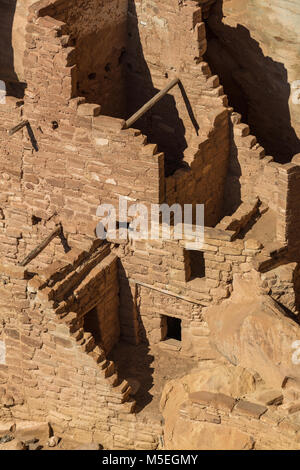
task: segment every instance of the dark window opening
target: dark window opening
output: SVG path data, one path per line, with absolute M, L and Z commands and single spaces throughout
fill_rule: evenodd
M 42 222 L 42 219 L 41 218 L 34 215 L 32 215 L 32 225 L 36 225 Z
M 189 280 L 192 280 L 198 278 L 204 278 L 205 276 L 205 262 L 204 253 L 200 251 L 188 250 L 187 251 L 187 252 L 189 260 L 190 273 Z
M 101 333 L 99 316 L 97 307 L 95 307 L 87 313 L 84 318 L 84 329 L 86 332 L 90 332 L 93 336 L 95 340 L 96 344 L 101 342 Z
M 96 73 L 91 73 L 88 75 L 88 79 L 91 80 L 95 80 L 96 78 Z
M 162 319 L 163 340 L 172 339 L 174 339 L 178 341 L 181 341 L 181 319 L 175 317 L 163 316 Z

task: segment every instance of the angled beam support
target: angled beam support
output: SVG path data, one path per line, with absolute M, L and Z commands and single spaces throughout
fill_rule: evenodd
M 12 128 L 8 131 L 8 135 L 11 136 L 13 135 L 20 130 L 29 124 L 29 121 L 27 120 L 23 120 L 23 121 L 14 127 Z
M 141 108 L 131 117 L 125 122 L 125 124 L 124 129 L 128 129 L 130 127 L 140 118 L 148 111 L 158 102 L 174 87 L 180 82 L 179 78 L 175 78 L 162 90 L 158 93 L 151 99 Z
M 62 233 L 62 228 L 61 224 L 58 224 L 48 237 L 44 240 L 34 249 L 25 257 L 23 261 L 19 263 L 20 266 L 25 267 L 31 261 L 39 255 L 50 243 L 53 239 L 61 233 Z

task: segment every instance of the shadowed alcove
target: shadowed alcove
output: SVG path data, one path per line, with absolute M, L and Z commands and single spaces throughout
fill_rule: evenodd
M 219 75 L 221 82 L 228 97 L 230 106 L 237 112 L 242 115 L 242 121 L 250 126 L 251 133 L 257 137 L 258 141 L 265 149 L 267 155 L 271 155 L 279 163 L 285 163 L 290 162 L 293 156 L 300 152 L 300 141 L 292 125 L 289 104 L 291 89 L 288 79 L 288 72 L 284 63 L 279 62 L 264 54 L 261 44 L 252 37 L 251 31 L 240 23 L 235 27 L 225 23 L 224 8 L 224 0 L 218 0 L 212 8 L 210 15 L 206 22 L 208 46 L 205 58 L 214 73 Z M 269 32 L 266 32 L 266 41 L 270 41 Z

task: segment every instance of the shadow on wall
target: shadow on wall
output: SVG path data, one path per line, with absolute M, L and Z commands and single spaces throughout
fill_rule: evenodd
M 139 129 L 148 137 L 148 142 L 158 144 L 158 150 L 165 153 L 165 172 L 167 176 L 173 173 L 182 166 L 183 153 L 187 146 L 187 142 L 185 136 L 186 130 L 183 122 L 179 116 L 174 97 L 168 94 L 132 126 Z M 135 5 L 135 0 L 129 0 L 128 23 L 128 40 L 126 52 L 123 55 L 122 60 L 126 68 L 127 115 L 126 118 L 130 117 L 157 93 L 161 90 L 154 88 L 150 70 L 144 56 L 139 30 L 139 25 Z M 166 84 L 172 79 L 168 79 L 168 74 L 165 74 Z
M 295 293 L 295 300 L 296 308 L 298 315 L 298 323 L 300 323 L 300 265 L 299 263 L 294 271 L 293 278 L 294 289 Z
M 230 134 L 231 150 L 228 169 L 226 181 L 225 186 L 225 194 L 223 206 L 223 216 L 231 216 L 238 208 L 242 202 L 241 195 L 241 185 L 240 180 L 242 173 L 241 166 L 238 157 L 238 149 L 235 143 L 233 129 L 233 125 L 230 121 Z
M 12 44 L 12 32 L 13 24 L 15 13 L 17 0 L 0 0 L 0 79 L 6 81 L 18 80 L 17 76 L 14 69 L 14 52 Z
M 113 349 L 107 357 L 114 362 L 120 381 L 127 379 L 134 389 L 137 380 L 140 386 L 134 397 L 136 401 L 136 412 L 138 413 L 150 403 L 153 397 L 149 392 L 153 386 L 153 374 L 154 370 L 151 366 L 154 360 L 153 355 L 149 354 L 150 350 L 144 327 L 142 323 L 138 312 L 136 312 L 136 307 L 138 310 L 137 300 L 134 296 L 126 273 L 120 259 L 119 262 L 120 300 L 119 314 L 121 331 L 120 341 Z M 138 313 L 138 338 L 139 344 L 136 344 L 136 313 Z
M 18 77 L 15 71 L 14 62 L 15 62 L 14 51 L 12 44 L 12 33 L 17 0 L 0 0 L 0 80 L 6 81 L 6 89 L 7 95 L 14 96 L 17 98 L 23 98 L 25 87 L 24 83 L 19 82 Z
M 250 126 L 251 133 L 255 135 L 260 143 L 266 150 L 266 154 L 274 157 L 275 161 L 282 163 L 290 162 L 293 156 L 300 152 L 300 141 L 292 125 L 289 106 L 290 88 L 287 78 L 287 71 L 284 64 L 275 61 L 271 58 L 265 56 L 258 42 L 252 38 L 248 29 L 241 25 L 234 27 L 223 24 L 223 0 L 219 0 L 213 8 L 206 25 L 207 29 L 208 47 L 205 59 L 210 65 L 213 72 L 219 76 L 225 92 L 228 96 L 230 106 L 242 115 L 242 120 Z
M 115 347 L 108 357 L 108 358 L 114 362 L 120 381 L 127 380 L 132 387 L 136 403 L 135 412 L 138 413 L 144 409 L 153 399 L 153 397 L 150 392 L 153 387 L 153 376 L 154 368 L 150 366 L 154 360 L 154 356 L 149 353 L 150 349 L 147 344 L 140 344 L 136 346 L 120 341 Z M 137 391 L 133 390 L 137 387 Z

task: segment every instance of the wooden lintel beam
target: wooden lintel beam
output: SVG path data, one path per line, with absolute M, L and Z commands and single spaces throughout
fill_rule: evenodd
M 148 111 L 158 102 L 174 87 L 180 82 L 179 78 L 175 78 L 162 90 L 158 93 L 151 99 L 141 108 L 131 117 L 125 122 L 125 124 L 124 129 L 128 129 L 130 127 L 140 118 Z
M 39 245 L 28 254 L 23 261 L 19 263 L 20 266 L 24 267 L 46 248 L 53 239 L 61 233 L 62 229 L 62 228 L 61 224 L 60 224 L 56 226 L 56 227 L 46 239 L 42 241 Z
M 28 125 L 29 123 L 29 121 L 27 120 L 23 120 L 22 122 L 12 128 L 8 131 L 8 135 L 11 136 L 13 135 L 24 127 Z

